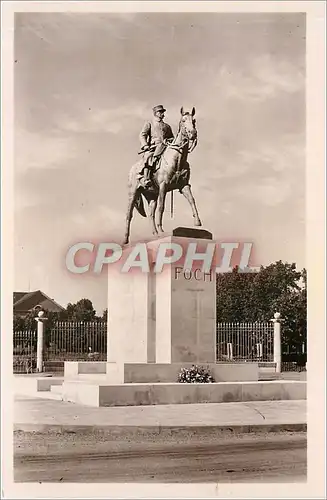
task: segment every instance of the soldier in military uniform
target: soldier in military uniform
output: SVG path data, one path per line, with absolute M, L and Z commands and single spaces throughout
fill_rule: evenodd
M 153 112 L 154 118 L 150 121 L 146 122 L 142 129 L 139 137 L 141 144 L 141 152 L 144 152 L 144 185 L 148 185 L 150 182 L 150 176 L 151 170 L 154 170 L 157 161 L 165 149 L 166 147 L 163 141 L 173 139 L 174 137 L 171 127 L 163 121 L 166 110 L 161 104 L 153 108 Z

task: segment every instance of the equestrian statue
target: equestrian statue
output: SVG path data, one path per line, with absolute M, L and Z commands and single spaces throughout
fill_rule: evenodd
M 128 244 L 130 236 L 130 229 L 134 208 L 139 212 L 141 216 L 146 217 L 143 198 L 148 202 L 153 235 L 158 235 L 158 231 L 164 232 L 162 225 L 166 197 L 167 193 L 177 190 L 184 195 L 191 207 L 195 226 L 202 226 L 190 185 L 190 168 L 187 158 L 197 145 L 197 133 L 194 106 L 191 112 L 185 111 L 181 108 L 181 116 L 176 136 L 175 137 L 170 126 L 163 121 L 166 110 L 161 104 L 153 108 L 153 119 L 145 123 L 140 134 L 141 149 L 139 153 L 142 157 L 137 163 L 133 165 L 129 173 L 128 182 L 129 199 L 126 220 L 126 226 L 124 244 Z M 156 222 L 156 214 L 158 210 L 158 216 Z

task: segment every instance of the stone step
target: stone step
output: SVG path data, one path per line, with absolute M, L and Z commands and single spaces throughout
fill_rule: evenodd
M 89 373 L 84 373 L 86 374 L 78 374 L 73 377 L 72 378 L 72 379 L 77 380 L 91 380 L 108 381 L 109 384 L 111 382 L 110 378 L 110 374 Z M 64 380 L 69 380 L 70 378 L 68 377 Z
M 58 394 L 62 395 L 63 388 L 62 385 L 52 385 L 50 388 L 50 392 L 53 394 Z
M 114 385 L 124 383 L 173 383 L 178 381 L 178 376 L 182 368 L 191 368 L 193 364 L 202 365 L 209 370 L 216 382 L 257 381 L 259 372 L 258 363 L 197 363 L 189 362 L 167 363 L 125 363 L 103 362 L 65 362 L 65 380 L 69 379 L 80 380 L 108 380 L 109 383 Z
M 259 373 L 259 380 L 262 381 L 276 380 L 280 380 L 281 378 L 281 377 L 280 373 L 272 372 L 268 372 L 267 370 L 267 372 Z
M 37 394 L 38 399 L 39 398 L 54 400 L 58 401 L 62 401 L 63 399 L 63 397 L 61 393 L 57 393 L 50 391 L 45 391 Z
M 64 379 L 63 377 L 55 377 L 44 375 L 38 375 L 27 375 L 15 377 L 14 381 L 15 387 L 15 392 L 19 394 L 32 395 L 45 392 L 50 393 L 50 387 L 57 385 L 62 386 Z
M 208 384 L 156 383 L 142 383 L 111 385 L 104 382 L 68 380 L 64 382 L 62 396 L 63 400 L 95 407 L 108 406 L 130 406 L 180 404 L 217 403 L 280 400 L 301 400 L 306 399 L 306 382 L 298 381 L 285 381 L 281 380 L 252 382 L 224 382 Z
M 276 369 L 277 363 L 273 362 L 259 362 L 258 364 L 259 368 L 272 368 Z
M 22 392 L 17 392 L 16 394 L 25 396 L 27 395 L 30 397 L 40 399 L 53 400 L 62 401 L 63 399 L 62 395 L 52 392 L 48 389 L 47 391 L 31 392 L 27 394 Z

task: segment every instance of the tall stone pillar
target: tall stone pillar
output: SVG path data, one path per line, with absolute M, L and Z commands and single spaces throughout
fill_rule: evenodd
M 178 262 L 171 265 L 161 273 L 156 275 L 156 363 L 175 363 L 184 362 L 215 363 L 216 335 L 216 282 L 214 270 L 202 272 L 202 262 L 192 264 L 192 268 L 184 268 L 183 264 Z M 208 243 L 213 243 L 208 239 L 201 239 L 194 237 L 180 237 L 174 235 L 164 239 L 167 243 L 176 243 L 182 245 L 186 251 L 190 243 L 196 243 L 198 248 L 206 249 Z
M 213 244 L 211 234 L 203 230 L 179 228 L 170 236 L 151 241 L 147 245 L 150 268 L 150 272 L 143 272 L 139 269 L 133 269 L 126 273 L 122 272 L 122 267 L 117 264 L 108 269 L 108 361 L 119 363 L 170 363 L 191 362 L 214 363 L 216 344 L 216 283 L 214 271 L 202 272 L 202 260 L 196 262 L 187 270 L 184 265 L 185 257 L 190 244 L 195 244 L 198 253 L 205 252 L 208 244 Z M 157 273 L 155 266 L 160 244 L 172 245 L 177 244 L 183 248 L 183 255 L 180 261 L 166 265 Z M 123 261 L 131 250 L 130 246 L 124 250 Z

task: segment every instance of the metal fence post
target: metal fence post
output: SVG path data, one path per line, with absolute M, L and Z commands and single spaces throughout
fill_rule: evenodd
M 42 372 L 43 370 L 43 360 L 44 340 L 44 322 L 48 319 L 43 317 L 44 315 L 44 311 L 39 311 L 38 315 L 39 316 L 34 319 L 37 321 L 37 372 Z
M 233 359 L 233 344 L 231 343 L 227 343 L 227 356 L 230 361 L 234 360 Z
M 281 319 L 281 315 L 279 312 L 275 312 L 274 317 L 271 321 L 274 323 L 274 336 L 273 347 L 274 359 L 274 363 L 276 363 L 276 372 L 279 373 L 281 372 Z

